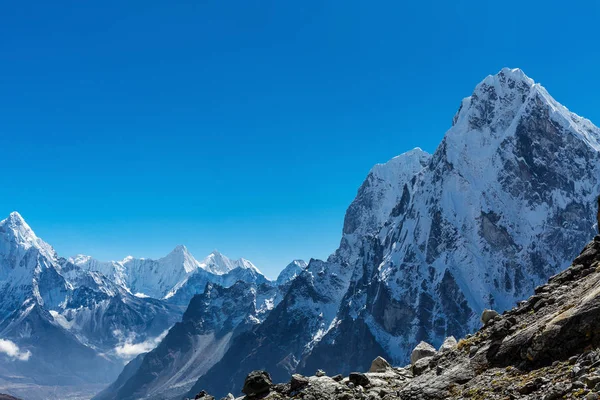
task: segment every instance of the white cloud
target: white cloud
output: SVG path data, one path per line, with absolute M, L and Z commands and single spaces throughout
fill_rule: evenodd
M 21 351 L 17 345 L 13 342 L 9 340 L 0 339 L 0 352 L 5 354 L 12 359 L 22 361 L 28 361 L 31 356 L 31 351 Z
M 165 330 L 162 334 L 154 338 L 150 338 L 142 342 L 137 343 L 133 343 L 133 340 L 129 339 L 124 343 L 116 347 L 115 350 L 118 356 L 124 359 L 129 359 L 133 358 L 142 353 L 148 352 L 152 350 L 167 336 L 168 330 Z

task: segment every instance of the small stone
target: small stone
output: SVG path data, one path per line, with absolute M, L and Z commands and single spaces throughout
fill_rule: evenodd
M 355 386 L 356 385 L 352 382 L 348 382 L 347 385 L 350 389 L 353 389 Z
M 572 383 L 572 388 L 575 389 L 580 389 L 585 387 L 585 384 L 582 382 L 578 380 L 573 382 Z
M 568 359 L 569 364 L 573 365 L 577 362 L 578 358 L 578 356 L 573 356 Z
M 435 348 L 428 343 L 421 341 L 413 350 L 411 354 L 411 364 L 413 365 L 422 358 L 434 356 L 438 352 L 436 352 Z
M 245 380 L 242 392 L 248 396 L 253 396 L 258 395 L 269 392 L 272 385 L 272 381 L 270 376 L 268 372 L 259 370 L 250 372 Z
M 343 376 L 340 374 L 338 374 L 332 377 L 332 378 L 334 381 L 339 382 L 343 380 Z
M 372 362 L 369 372 L 376 373 L 382 373 L 392 368 L 390 364 L 383 358 L 379 356 Z
M 208 394 L 206 391 L 203 390 L 197 394 L 194 399 L 197 400 L 214 400 L 214 397 Z
M 585 398 L 587 400 L 598 400 L 600 398 L 598 394 L 593 392 L 589 393 L 588 393 Z
M 477 352 L 479 349 L 479 347 L 477 346 L 471 346 L 469 350 L 469 354 L 470 356 L 474 356 Z
M 599 382 L 600 384 L 600 375 L 588 375 L 583 377 L 582 376 L 582 381 L 586 384 L 588 388 L 594 388 Z
M 326 376 L 326 372 L 324 370 L 320 369 L 318 369 L 315 374 L 316 377 L 321 377 Z
M 222 398 L 221 400 L 235 400 L 235 398 L 233 394 L 229 393 L 228 392 L 227 396 Z
M 354 385 L 359 385 L 364 387 L 368 385 L 369 385 L 370 381 L 368 377 L 364 374 L 359 372 L 353 372 L 349 374 L 349 380 L 350 382 L 356 384 Z
M 290 387 L 292 391 L 297 391 L 303 388 L 309 384 L 309 380 L 305 377 L 300 374 L 293 374 L 290 381 Z
M 485 325 L 487 325 L 489 321 L 490 321 L 500 314 L 494 310 L 488 309 L 485 309 L 482 313 L 481 318 L 481 322 Z
M 518 389 L 518 393 L 526 395 L 532 393 L 538 389 L 538 387 L 533 381 L 529 381 L 531 382 L 528 382 L 524 385 L 519 388 Z

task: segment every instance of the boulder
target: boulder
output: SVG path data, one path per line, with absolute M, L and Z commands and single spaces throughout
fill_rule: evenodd
M 359 385 L 364 387 L 368 385 L 369 385 L 370 381 L 368 377 L 364 374 L 359 372 L 351 372 L 349 376 L 349 381 L 355 385 L 355 386 L 359 386 Z
M 272 384 L 272 380 L 268 372 L 259 370 L 257 370 L 249 373 L 245 380 L 242 392 L 248 396 L 253 396 L 262 394 L 267 393 L 270 391 Z
M 309 385 L 309 379 L 300 374 L 293 374 L 290 381 L 290 387 L 292 391 L 297 391 Z
M 487 325 L 489 321 L 493 319 L 500 314 L 494 310 L 489 309 L 485 309 L 482 313 L 481 318 L 481 323 L 482 321 L 483 325 Z
M 326 376 L 326 372 L 324 370 L 320 369 L 318 369 L 315 374 L 316 377 L 321 377 Z
M 385 359 L 380 356 L 378 356 L 372 363 L 369 372 L 381 373 L 386 371 L 392 368 L 390 364 Z
M 197 400 L 214 400 L 214 397 L 210 395 L 205 391 L 204 390 L 195 395 L 194 399 Z
M 433 357 L 423 357 L 425 358 L 421 358 L 414 363 L 412 367 L 412 371 L 414 376 L 417 376 L 421 374 L 426 370 L 429 368 L 429 364 L 432 358 Z
M 446 338 L 442 344 L 439 349 L 440 352 L 445 352 L 449 351 L 453 349 L 457 346 L 457 340 L 453 337 L 455 336 L 450 336 Z
M 423 358 L 428 357 L 432 357 L 437 353 L 434 347 L 428 343 L 421 341 L 414 349 L 411 354 L 411 364 L 414 365 L 418 361 Z

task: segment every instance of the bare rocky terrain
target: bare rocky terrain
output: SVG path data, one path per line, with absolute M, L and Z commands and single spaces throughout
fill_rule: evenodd
M 393 367 L 380 357 L 374 360 L 369 372 L 355 372 L 345 376 L 328 374 L 320 370 L 312 376 L 293 375 L 290 382 L 273 384 L 267 371 L 255 371 L 249 374 L 243 386 L 244 396 L 237 399 L 308 399 L 312 400 L 389 399 L 423 400 L 436 399 L 541 399 L 545 400 L 564 399 L 600 399 L 600 236 L 596 236 L 567 269 L 551 277 L 547 283 L 535 289 L 535 294 L 502 315 L 487 309 L 482 315 L 482 329 L 457 341 L 449 337 L 438 350 L 423 341 L 412 352 L 410 366 Z M 200 391 L 196 399 L 212 400 L 214 396 Z M 230 393 L 225 399 L 235 399 Z

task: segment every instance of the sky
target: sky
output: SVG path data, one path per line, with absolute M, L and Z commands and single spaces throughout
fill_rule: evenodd
M 183 243 L 199 260 L 215 249 L 233 258 L 248 258 L 272 278 L 292 259 L 326 258 L 339 244 L 345 211 L 371 167 L 418 146 L 429 152 L 435 151 L 463 97 L 469 96 L 477 83 L 504 67 L 519 67 L 569 109 L 600 124 L 600 42 L 597 29 L 600 7 L 598 1 L 451 1 L 212 1 L 28 1 L 0 2 L 0 161 L 3 170 L 0 188 L 0 217 L 18 210 L 35 231 L 63 256 L 85 253 L 102 260 L 121 259 L 128 255 L 157 259 Z

